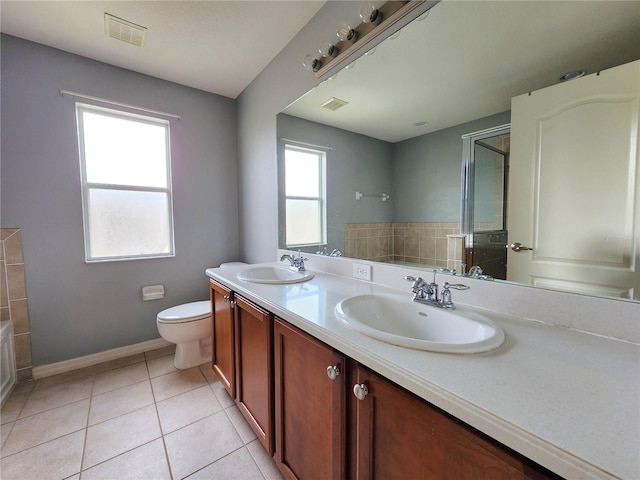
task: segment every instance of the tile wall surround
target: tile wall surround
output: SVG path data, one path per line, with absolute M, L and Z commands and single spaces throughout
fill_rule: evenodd
M 24 382 L 32 379 L 31 333 L 27 297 L 24 262 L 22 246 L 22 233 L 20 228 L 1 228 L 0 234 L 0 316 L 2 321 L 12 321 L 13 329 L 17 375 L 17 382 Z
M 466 277 L 456 277 L 463 283 L 467 284 L 472 288 L 463 292 L 458 292 L 455 301 L 481 309 L 565 328 L 586 332 L 640 344 L 640 302 L 591 296 L 549 290 L 499 281 L 491 281 L 479 280 Z M 402 278 L 407 275 L 415 276 L 425 274 L 414 268 L 375 262 L 372 266 L 372 282 L 381 285 L 402 291 L 408 292 L 406 281 Z M 311 270 L 353 278 L 353 262 L 368 262 L 345 257 L 338 258 L 316 255 L 310 255 L 305 265 Z M 298 254 L 293 251 L 278 249 L 274 261 L 278 260 L 283 253 Z
M 409 263 L 443 267 L 447 267 L 449 260 L 455 261 L 454 257 L 448 258 L 448 236 L 460 233 L 460 224 L 456 222 L 448 223 L 429 222 L 415 223 L 381 222 L 379 223 L 352 223 L 344 225 L 345 243 L 345 256 L 355 258 L 379 262 Z
M 459 272 L 463 272 L 462 266 L 466 261 L 466 247 L 465 243 L 466 235 L 453 234 L 451 235 L 447 235 L 447 263 L 446 268 Z

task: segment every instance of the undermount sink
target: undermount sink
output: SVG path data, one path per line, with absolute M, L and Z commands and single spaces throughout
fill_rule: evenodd
M 459 307 L 453 311 L 413 302 L 409 295 L 389 294 L 371 295 L 367 294 L 350 297 L 340 302 L 335 309 L 336 316 L 357 331 L 371 337 L 394 345 L 427 351 L 470 354 L 489 351 L 498 348 L 503 342 L 505 337 L 501 328 L 484 316 L 464 307 Z
M 249 268 L 243 270 L 237 274 L 238 279 L 245 281 L 256 283 L 271 284 L 288 284 L 304 282 L 312 279 L 314 275 L 307 271 L 300 272 L 286 267 L 274 266 L 257 266 Z

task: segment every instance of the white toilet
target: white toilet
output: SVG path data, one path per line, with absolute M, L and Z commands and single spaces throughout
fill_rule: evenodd
M 160 335 L 166 340 L 176 344 L 174 366 L 179 369 L 186 369 L 206 363 L 211 360 L 211 306 L 210 301 L 198 301 L 172 307 L 162 311 L 157 316 L 157 325 Z
M 157 316 L 157 326 L 161 337 L 168 341 L 176 344 L 174 366 L 179 369 L 188 369 L 211 361 L 211 331 L 212 327 L 211 314 L 211 303 L 207 300 L 178 305 L 161 311 Z M 246 265 L 242 262 L 230 262 L 219 265 L 223 268 Z

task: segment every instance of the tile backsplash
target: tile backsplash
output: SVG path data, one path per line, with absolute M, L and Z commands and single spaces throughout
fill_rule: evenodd
M 22 229 L 1 228 L 0 234 L 0 320 L 5 321 L 12 321 L 13 329 L 17 374 L 17 380 L 21 382 L 31 380 L 32 376 L 31 334 L 26 287 L 25 272 L 22 245 Z

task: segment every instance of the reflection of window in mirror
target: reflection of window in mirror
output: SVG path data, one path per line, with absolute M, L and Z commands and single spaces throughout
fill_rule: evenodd
M 287 247 L 293 247 L 307 245 L 318 245 L 326 243 L 325 163 L 326 157 L 325 152 L 291 145 L 285 145 L 286 243 Z

